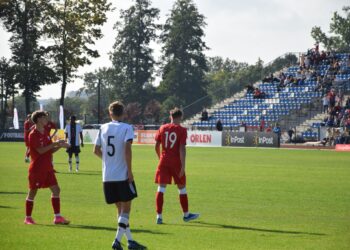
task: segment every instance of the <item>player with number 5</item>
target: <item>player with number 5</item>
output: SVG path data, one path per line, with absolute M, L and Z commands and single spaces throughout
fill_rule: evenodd
M 134 136 L 133 128 L 128 124 L 122 122 L 124 115 L 124 105 L 117 101 L 110 104 L 109 109 L 109 114 L 112 121 L 102 125 L 95 141 L 94 152 L 98 157 L 102 159 L 102 169 L 103 185 L 106 202 L 108 204 L 115 204 L 118 212 L 118 227 L 115 239 L 112 245 L 112 249 L 118 250 L 122 250 L 121 241 L 124 234 L 126 235 L 128 242 L 128 249 L 146 249 L 146 247 L 133 240 L 130 229 L 129 220 L 132 200 L 137 197 L 137 193 L 132 170 L 132 152 L 131 147 Z
M 156 172 L 155 181 L 158 185 L 158 188 L 156 196 L 156 209 L 157 215 L 156 224 L 163 224 L 162 212 L 165 188 L 167 184 L 171 184 L 173 179 L 179 190 L 179 199 L 184 214 L 183 219 L 186 222 L 193 220 L 199 217 L 200 214 L 190 213 L 188 209 L 188 200 L 186 188 L 185 159 L 186 161 L 186 148 L 187 130 L 180 125 L 182 118 L 182 110 L 175 108 L 170 111 L 170 115 L 171 123 L 162 125 L 158 131 L 155 137 L 156 142 L 155 149 L 159 159 L 158 167 Z M 160 151 L 160 147 L 162 147 L 162 151 Z

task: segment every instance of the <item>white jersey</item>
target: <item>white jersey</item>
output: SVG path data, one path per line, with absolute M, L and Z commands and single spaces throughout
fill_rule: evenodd
M 82 129 L 80 124 L 76 123 L 75 138 L 75 146 L 79 146 L 80 144 L 80 137 L 79 135 L 81 131 L 82 133 Z M 71 124 L 67 124 L 65 128 L 65 133 L 68 134 L 68 143 L 71 144 L 72 135 L 71 132 Z
M 111 122 L 102 125 L 96 138 L 95 145 L 101 146 L 102 154 L 102 162 L 103 182 L 116 181 L 123 181 L 128 179 L 127 165 L 125 158 L 125 145 L 128 140 L 133 140 L 134 136 L 133 128 L 128 124 L 116 121 Z

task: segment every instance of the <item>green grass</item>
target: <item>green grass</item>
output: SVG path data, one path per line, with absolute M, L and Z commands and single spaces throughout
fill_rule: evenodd
M 200 148 L 188 148 L 187 174 L 190 211 L 201 213 L 200 220 L 188 223 L 182 222 L 182 215 L 175 186 L 168 186 L 166 191 L 163 217 L 165 225 L 155 225 L 155 196 L 156 186 L 153 182 L 157 162 L 152 146 L 134 146 L 134 173 L 139 195 L 134 201 L 131 216 L 131 228 L 135 239 L 153 249 L 313 249 L 350 249 L 350 154 L 330 151 L 314 151 L 266 149 Z M 64 151 L 57 152 L 54 159 L 55 168 L 60 172 L 57 176 L 61 189 L 61 213 L 73 222 L 68 226 L 53 226 L 49 190 L 45 189 L 39 191 L 35 201 L 33 216 L 39 225 L 29 226 L 23 224 L 24 214 L 24 205 L 27 189 L 27 166 L 23 161 L 24 147 L 23 143 L 0 143 L 0 249 L 109 249 L 114 238 L 116 226 L 116 211 L 114 207 L 104 203 L 101 179 L 101 163 L 92 153 L 91 144 L 84 147 L 81 156 L 81 173 L 67 173 L 66 155 Z

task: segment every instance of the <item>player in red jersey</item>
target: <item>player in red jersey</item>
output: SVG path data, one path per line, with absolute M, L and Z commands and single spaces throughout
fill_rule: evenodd
M 25 161 L 27 164 L 30 160 L 29 157 L 30 153 L 29 146 L 29 135 L 30 131 L 34 128 L 34 124 L 31 119 L 31 114 L 28 114 L 26 119 L 24 123 L 24 141 L 26 146 Z
M 55 216 L 54 220 L 54 224 L 69 224 L 69 221 L 60 215 L 60 190 L 52 166 L 52 154 L 63 147 L 66 148 L 70 146 L 63 141 L 52 142 L 44 128 L 48 121 L 46 112 L 42 111 L 37 111 L 32 114 L 31 118 L 35 125 L 34 129 L 29 133 L 29 143 L 31 160 L 30 164 L 28 177 L 29 181 L 29 189 L 26 201 L 26 217 L 24 223 L 27 224 L 35 224 L 35 223 L 31 216 L 33 208 L 34 199 L 39 188 L 50 188 L 52 194 L 51 201 Z
M 158 167 L 156 172 L 155 181 L 158 185 L 158 190 L 156 196 L 156 205 L 157 217 L 156 224 L 163 224 L 162 216 L 163 198 L 166 187 L 167 184 L 171 184 L 173 179 L 178 188 L 180 202 L 184 215 L 183 220 L 186 222 L 198 218 L 200 214 L 189 213 L 188 206 L 188 199 L 186 189 L 186 176 L 185 171 L 186 149 L 187 130 L 180 125 L 182 118 L 182 110 L 175 108 L 170 111 L 170 115 L 171 123 L 162 125 L 158 131 L 155 138 L 156 142 L 155 149 L 159 159 Z M 160 152 L 160 147 L 162 147 L 162 152 Z
M 44 127 L 46 131 L 50 136 L 50 138 L 52 138 L 56 135 L 57 131 L 58 131 L 55 123 L 53 121 L 52 123 L 51 117 L 49 112 L 46 112 L 48 120 L 48 123 L 44 126 L 46 127 Z M 54 130 L 53 134 L 51 136 L 50 134 L 51 130 Z
M 46 133 L 49 135 L 51 140 L 53 139 L 56 134 L 58 130 L 57 129 L 56 124 L 51 120 L 50 113 L 48 112 L 46 112 L 48 123 L 46 124 L 44 128 Z M 51 136 L 51 130 L 54 130 L 53 134 Z M 52 158 L 52 163 L 53 167 L 54 167 L 53 163 L 53 159 Z M 58 172 L 54 169 L 54 172 L 56 173 Z

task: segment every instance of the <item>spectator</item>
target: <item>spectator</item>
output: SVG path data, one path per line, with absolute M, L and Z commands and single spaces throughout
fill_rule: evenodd
M 201 117 L 201 121 L 208 121 L 208 113 L 206 109 L 205 108 L 202 112 Z
M 322 98 L 323 108 L 323 113 L 327 113 L 328 111 L 329 104 L 329 100 L 327 95 L 326 95 Z
M 253 93 L 253 98 L 256 99 L 261 99 L 265 98 L 265 93 L 261 91 L 260 90 L 259 88 L 255 88 L 254 92 Z
M 293 129 L 291 128 L 290 128 L 287 133 L 288 133 L 289 138 L 289 142 L 292 143 L 292 138 L 294 133 L 295 133 Z
M 249 84 L 249 85 L 246 86 L 247 90 L 247 94 L 250 94 L 254 92 L 254 87 L 253 86 Z
M 217 131 L 222 131 L 223 130 L 223 126 L 220 119 L 218 121 L 217 119 L 216 127 Z

